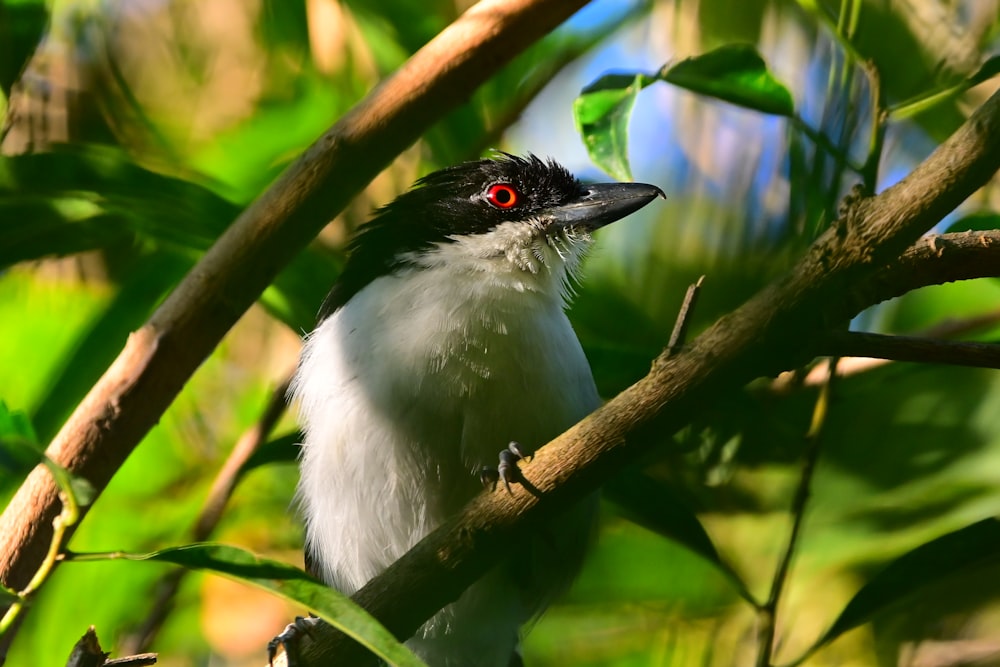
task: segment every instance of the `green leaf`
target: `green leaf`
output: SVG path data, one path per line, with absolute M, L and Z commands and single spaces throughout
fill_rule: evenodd
M 660 79 L 691 91 L 765 113 L 789 117 L 794 114 L 794 102 L 788 89 L 769 72 L 763 59 L 751 45 L 738 44 L 724 46 L 705 54 L 689 58 L 671 66 L 666 66 L 657 74 Z
M 632 179 L 628 158 L 628 123 L 638 92 L 653 80 L 643 73 L 630 74 L 613 74 L 605 75 L 583 90 L 573 105 L 574 119 L 592 161 L 616 179 L 627 181 Z
M 191 569 L 210 571 L 272 592 L 283 598 L 306 606 L 321 618 L 357 641 L 390 665 L 420 667 L 424 664 L 417 658 L 375 619 L 345 596 L 310 576 L 306 572 L 285 563 L 259 557 L 247 551 L 231 546 L 202 543 L 166 549 L 147 554 L 114 553 L 110 554 L 74 554 L 71 559 L 76 561 L 116 559 L 163 562 L 182 566 Z
M 920 590 L 945 578 L 962 572 L 979 565 L 995 561 L 1000 553 L 1000 519 L 989 518 L 952 532 L 919 546 L 892 562 L 856 593 L 830 628 L 811 649 L 811 653 L 842 634 L 867 622 L 881 611 L 912 596 Z
M 618 180 L 632 180 L 628 157 L 628 124 L 638 91 L 657 81 L 664 81 L 694 92 L 765 113 L 789 117 L 794 115 L 794 102 L 788 89 L 769 72 L 763 59 L 751 45 L 738 44 L 724 46 L 705 54 L 686 59 L 673 65 L 666 65 L 655 75 L 639 72 L 627 72 L 606 74 L 584 89 L 574 103 L 574 119 L 592 161 Z
M 602 487 L 604 497 L 618 508 L 624 517 L 645 528 L 677 542 L 715 566 L 732 582 L 741 596 L 752 604 L 756 604 L 743 582 L 727 563 L 722 560 L 710 537 L 697 517 L 668 485 L 635 468 L 628 468 Z
M 137 165 L 120 149 L 90 145 L 66 145 L 49 152 L 0 158 L 0 215 L 5 222 L 0 228 L 0 266 L 46 257 L 109 247 L 120 253 L 137 239 L 152 240 L 160 247 L 170 248 L 192 255 L 208 248 L 239 211 L 238 207 L 203 186 L 152 172 Z
M 48 17 L 47 3 L 40 0 L 33 0 L 14 2 L 9 1 L 0 3 L 0 42 L 4 45 L 3 56 L 0 60 L 0 98 L 10 94 L 12 85 L 20 75 L 41 40 L 46 28 Z

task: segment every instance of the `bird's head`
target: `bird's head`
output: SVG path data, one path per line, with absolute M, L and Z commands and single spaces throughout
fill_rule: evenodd
M 351 254 L 345 269 L 324 303 L 319 318 L 329 316 L 374 279 L 409 267 L 416 268 L 459 263 L 473 272 L 478 268 L 495 267 L 531 273 L 556 270 L 561 275 L 572 274 L 589 242 L 592 231 L 637 211 L 663 192 L 656 186 L 638 183 L 583 184 L 558 163 L 531 155 L 524 157 L 502 154 L 495 158 L 462 163 L 432 173 L 419 180 L 415 187 L 376 212 L 375 217 L 360 228 L 351 246 Z

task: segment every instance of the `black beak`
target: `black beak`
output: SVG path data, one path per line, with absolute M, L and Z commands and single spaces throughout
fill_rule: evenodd
M 575 227 L 591 231 L 616 221 L 640 209 L 657 197 L 665 198 L 663 191 L 656 186 L 640 183 L 604 183 L 584 185 L 584 194 L 567 203 L 544 212 L 541 217 L 546 224 L 562 228 Z

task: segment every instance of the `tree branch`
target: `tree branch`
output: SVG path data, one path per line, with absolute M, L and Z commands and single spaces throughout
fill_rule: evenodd
M 737 310 L 725 316 L 675 356 L 660 355 L 648 375 L 537 452 L 522 472 L 539 493 L 525 492 L 480 494 L 464 511 L 437 529 L 353 597 L 398 637 L 408 637 L 437 610 L 454 599 L 501 558 L 510 554 L 535 525 L 572 505 L 686 423 L 724 387 L 740 386 L 753 378 L 797 366 L 811 358 L 815 342 L 823 339 L 831 327 L 840 326 L 863 309 L 891 295 L 900 286 L 887 279 L 870 289 L 874 278 L 890 276 L 892 263 L 909 261 L 904 250 L 985 182 L 1000 166 L 1000 95 L 996 94 L 909 176 L 878 196 L 855 202 L 784 277 L 767 286 Z M 343 664 L 358 664 L 363 649 L 327 625 L 318 625 L 301 656 L 303 665 L 327 664 L 333 655 Z
M 853 287 L 854 299 L 860 304 L 872 305 L 922 287 L 956 281 L 988 277 L 1000 277 L 1000 230 L 987 230 L 925 236 L 901 253 L 899 257 L 877 270 L 868 281 L 859 282 Z
M 1000 230 L 978 231 L 926 236 L 905 251 L 899 259 L 883 269 L 872 280 L 858 288 L 856 297 L 860 303 L 873 303 L 904 294 L 917 288 L 960 280 L 993 277 L 1000 277 Z M 953 339 L 1000 323 L 1000 309 L 974 317 L 946 321 L 910 336 L 918 338 Z M 821 386 L 827 375 L 826 363 L 814 365 L 805 377 L 797 377 L 794 371 L 783 373 L 772 383 L 772 390 L 783 393 L 797 386 Z M 888 359 L 855 356 L 843 358 L 838 366 L 838 375 L 845 376 L 868 371 L 888 363 Z M 814 353 L 818 356 L 834 353 L 829 349 L 824 349 L 821 341 Z
M 48 448 L 50 458 L 88 480 L 100 492 L 133 449 L 158 420 L 191 375 L 228 330 L 279 272 L 380 170 L 442 116 L 466 100 L 482 81 L 585 4 L 585 0 L 485 0 L 472 8 L 412 57 L 399 71 L 345 115 L 234 222 L 141 329 L 132 334 L 120 355 L 81 403 Z M 32 577 L 50 542 L 52 518 L 59 512 L 56 489 L 48 473 L 40 467 L 34 470 L 0 517 L 0 583 L 18 590 Z
M 985 368 L 1000 369 L 1000 344 L 994 343 L 962 342 L 913 337 L 854 332 L 836 332 L 828 335 L 823 346 L 829 355 L 886 359 L 898 361 L 961 365 Z

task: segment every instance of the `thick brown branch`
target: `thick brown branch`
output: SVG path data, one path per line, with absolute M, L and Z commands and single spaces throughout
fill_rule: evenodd
M 391 79 L 383 83 L 325 134 L 258 200 L 241 215 L 140 330 L 131 335 L 122 353 L 82 402 L 50 445 L 47 455 L 102 490 L 140 440 L 156 422 L 197 367 L 275 276 L 355 194 L 434 122 L 468 98 L 476 86 L 586 3 L 582 0 L 489 0 L 479 3 L 417 53 Z M 56 490 L 48 474 L 40 467 L 32 473 L 0 518 L 0 582 L 17 590 L 31 578 L 49 543 L 52 519 L 58 512 Z
M 988 180 L 1000 165 L 1000 94 L 995 94 L 947 141 L 905 179 L 878 196 L 856 203 L 846 215 L 821 237 L 788 275 L 765 288 L 739 309 L 721 319 L 677 355 L 658 357 L 648 375 L 539 451 L 523 472 L 540 494 L 524 492 L 484 494 L 358 592 L 354 598 L 399 637 L 407 637 L 436 610 L 451 601 L 501 557 L 507 555 L 539 520 L 554 515 L 593 491 L 618 470 L 690 420 L 701 405 L 709 405 L 721 386 L 737 386 L 755 377 L 800 365 L 810 358 L 813 342 L 821 339 L 831 325 L 840 325 L 876 300 L 873 290 L 860 290 L 920 236 Z M 358 645 L 322 625 L 306 648 L 305 665 L 319 665 L 334 655 L 346 664 L 358 664 Z
M 836 356 L 865 357 L 910 362 L 962 365 L 985 368 L 1000 369 L 1000 344 L 938 340 L 905 336 L 898 336 L 853 332 L 837 332 L 829 334 L 821 347 L 826 350 L 825 354 Z

